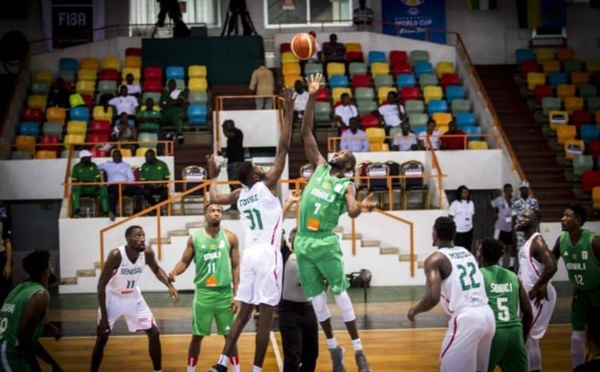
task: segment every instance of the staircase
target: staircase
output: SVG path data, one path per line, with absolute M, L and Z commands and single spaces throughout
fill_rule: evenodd
M 557 156 L 555 139 L 547 138 L 542 130 L 542 125 L 536 122 L 533 111 L 529 107 L 527 99 L 522 96 L 521 89 L 514 77 L 515 73 L 515 65 L 487 65 L 475 67 L 478 73 L 494 107 L 503 128 L 513 148 L 527 179 L 530 183 L 535 196 L 539 202 L 541 211 L 546 222 L 559 221 L 566 206 L 573 202 L 575 197 L 572 184 L 565 175 L 565 168 L 564 157 Z

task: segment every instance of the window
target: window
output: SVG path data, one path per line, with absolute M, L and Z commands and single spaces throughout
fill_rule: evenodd
M 179 1 L 182 11 L 183 21 L 188 25 L 196 23 L 206 23 L 208 27 L 221 27 L 221 12 L 219 0 L 188 0 L 186 1 Z M 155 0 L 130 0 L 129 19 L 131 25 L 151 25 L 156 23 L 159 10 L 159 3 Z M 170 22 L 167 15 L 166 22 Z
M 318 0 L 264 0 L 265 24 L 265 28 L 288 28 L 309 25 L 316 25 L 320 26 L 322 21 L 324 26 L 352 26 L 352 0 L 338 0 L 334 1 Z

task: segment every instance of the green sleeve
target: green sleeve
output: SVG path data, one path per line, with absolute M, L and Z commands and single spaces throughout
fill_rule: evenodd
M 140 176 L 140 180 L 142 181 L 146 181 L 148 176 L 147 172 L 147 168 L 143 166 L 141 167 Z
M 170 172 L 168 167 L 166 163 L 163 162 L 164 175 L 164 179 L 168 180 L 169 178 L 170 180 Z
M 78 163 L 74 165 L 71 173 L 71 178 L 73 182 L 78 182 L 79 180 L 78 175 L 79 177 L 79 173 L 80 163 Z

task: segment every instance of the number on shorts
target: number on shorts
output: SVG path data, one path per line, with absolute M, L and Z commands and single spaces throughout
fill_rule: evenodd
M 577 285 L 582 286 L 584 286 L 585 285 L 583 275 L 574 275 L 574 279 Z
M 135 280 L 128 280 L 127 283 L 126 289 L 133 289 L 135 286 Z
M 469 262 L 466 267 L 463 265 L 457 265 L 460 272 L 460 281 L 463 292 L 472 289 L 479 288 L 481 284 L 477 282 L 474 276 L 477 270 L 474 263 Z M 469 273 L 467 275 L 467 268 L 469 269 Z
M 315 204 L 314 215 L 317 215 L 321 207 L 321 204 L 317 202 Z
M 510 318 L 509 309 L 506 303 L 508 302 L 508 298 L 503 297 L 505 298 L 497 298 L 497 306 L 498 312 L 497 317 L 499 321 L 507 322 Z
M 263 225 L 260 211 L 256 209 L 252 208 L 254 209 L 245 210 L 244 213 L 247 219 L 250 220 L 250 229 L 253 230 L 257 229 L 259 230 L 263 230 Z
M 1 338 L 4 334 L 8 326 L 8 318 L 3 318 L 1 319 L 0 320 L 0 336 Z

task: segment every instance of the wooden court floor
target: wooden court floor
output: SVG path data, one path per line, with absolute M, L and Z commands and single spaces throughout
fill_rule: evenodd
M 402 371 L 411 372 L 436 371 L 438 367 L 438 354 L 445 329 L 437 328 L 417 328 L 413 329 L 361 330 L 362 341 L 373 371 L 378 372 L 392 372 Z M 147 352 L 147 338 L 143 335 L 138 336 L 112 336 L 107 346 L 101 371 L 153 371 Z M 89 364 L 94 341 L 93 337 L 67 337 L 57 342 L 52 339 L 42 339 L 43 344 L 58 361 L 66 372 L 89 371 Z M 571 371 L 570 352 L 570 325 L 551 325 L 541 343 L 544 372 L 559 372 Z M 162 335 L 163 372 L 186 372 L 187 349 L 189 340 L 189 335 Z M 197 371 L 206 372 L 215 361 L 220 353 L 224 339 L 215 335 L 204 339 Z M 254 347 L 254 333 L 243 333 L 238 344 L 240 352 L 241 370 L 247 372 L 251 370 Z M 268 350 L 263 372 L 279 372 L 278 359 L 281 354 L 281 345 L 279 334 L 275 333 Z M 351 344 L 346 332 L 336 331 L 338 342 L 347 350 L 345 361 L 348 372 L 356 371 Z M 320 335 L 320 355 L 318 362 L 317 371 L 331 371 L 331 364 L 324 337 Z M 44 364 L 43 371 L 51 371 Z M 277 345 L 277 351 L 272 345 Z

